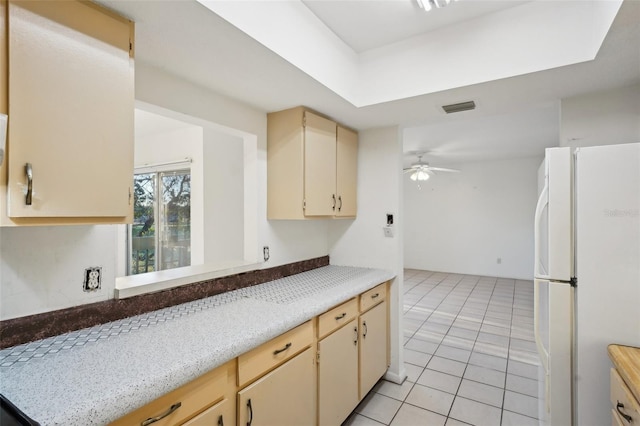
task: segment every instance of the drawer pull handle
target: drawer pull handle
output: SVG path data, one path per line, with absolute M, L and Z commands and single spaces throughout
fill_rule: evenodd
M 345 318 L 346 314 L 346 312 L 345 312 L 340 315 L 335 317 L 335 320 L 339 320 Z
M 282 349 L 278 349 L 273 352 L 273 355 L 277 355 L 282 352 L 286 351 L 288 349 L 292 346 L 292 343 L 290 342 L 286 344 Z
M 379 293 L 376 293 L 372 295 L 371 296 L 372 299 L 377 299 L 375 298 L 379 297 Z
M 181 402 L 178 402 L 174 404 L 165 412 L 156 417 L 153 417 L 149 418 L 141 423 L 141 426 L 147 426 L 158 421 L 159 421 L 168 416 L 174 412 L 179 408 L 181 407 Z
M 365 320 L 363 323 L 364 332 L 363 330 L 363 338 L 367 338 L 366 337 L 368 330 L 367 325 Z
M 217 424 L 218 422 L 218 426 L 224 426 L 224 424 L 223 415 L 220 415 Z
M 247 406 L 249 410 L 249 421 L 247 422 L 247 426 L 251 426 L 253 418 L 253 411 L 251 401 L 251 399 L 248 399 Z
M 28 205 L 32 205 L 33 182 L 33 178 L 32 165 L 31 163 L 26 163 L 25 167 L 25 171 L 27 179 L 27 190 L 25 204 Z
M 626 414 L 621 411 L 621 408 L 625 408 L 623 403 L 617 401 L 617 405 L 616 408 L 618 412 L 627 422 L 631 423 L 633 419 L 632 418 L 630 415 Z

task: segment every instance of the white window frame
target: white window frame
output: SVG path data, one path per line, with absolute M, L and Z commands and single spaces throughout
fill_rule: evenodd
M 187 157 L 181 160 L 158 163 L 150 164 L 145 164 L 134 168 L 134 176 L 140 174 L 153 174 L 158 175 L 162 173 L 175 172 L 188 172 L 191 177 L 192 173 L 191 167 L 192 163 L 192 159 Z M 158 188 L 156 188 L 156 197 L 155 201 L 156 205 L 154 209 L 154 222 L 156 226 L 155 243 L 154 272 L 166 269 L 159 269 L 159 258 L 161 257 L 160 234 L 158 226 L 160 225 L 159 216 L 159 207 Z M 138 275 L 131 273 L 132 239 L 132 235 L 133 223 L 126 226 L 126 255 L 125 263 L 127 276 Z M 156 181 L 156 186 L 160 183 Z

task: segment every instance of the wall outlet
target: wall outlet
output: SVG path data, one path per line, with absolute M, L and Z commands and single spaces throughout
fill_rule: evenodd
M 269 246 L 264 246 L 263 249 L 263 257 L 265 262 L 269 260 L 270 257 Z
M 85 269 L 83 289 L 86 292 L 98 291 L 101 287 L 101 267 L 90 267 Z

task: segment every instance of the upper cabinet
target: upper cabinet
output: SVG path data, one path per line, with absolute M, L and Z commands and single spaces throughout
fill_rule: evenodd
M 292 109 L 268 114 L 267 154 L 268 208 L 268 219 L 301 219 L 317 217 L 355 217 L 357 209 L 357 152 L 358 138 L 357 133 L 303 107 L 297 107 Z
M 358 145 L 358 134 L 351 130 L 338 125 L 337 130 L 337 142 L 336 173 L 337 179 L 336 186 L 338 195 L 336 216 L 347 217 L 355 217 L 357 212 L 357 167 Z
M 7 145 L 8 154 L 0 170 L 0 222 L 4 225 L 81 223 L 127 223 L 132 219 L 132 204 L 134 127 L 134 28 L 132 22 L 103 9 L 93 3 L 77 1 L 31 1 L 1 0 L 4 17 L 2 29 L 1 68 L 2 87 L 0 111 L 6 101 L 9 120 Z

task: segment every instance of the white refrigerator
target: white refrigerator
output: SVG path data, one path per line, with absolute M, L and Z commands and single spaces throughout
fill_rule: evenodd
M 611 404 L 609 400 L 609 371 L 611 366 L 606 347 L 611 343 L 640 346 L 640 143 L 578 148 L 548 148 L 540 173 L 540 192 L 535 214 L 534 321 L 535 338 L 541 362 L 539 381 L 539 416 L 541 423 L 556 426 L 601 426 L 611 424 Z

